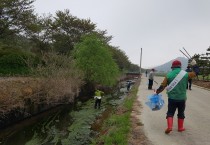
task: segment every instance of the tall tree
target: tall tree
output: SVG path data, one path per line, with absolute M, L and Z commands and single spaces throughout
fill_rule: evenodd
M 85 75 L 86 82 L 89 82 L 95 84 L 109 85 L 111 86 L 115 84 L 119 72 L 117 64 L 115 63 L 109 50 L 107 47 L 106 43 L 95 34 L 90 34 L 83 37 L 81 42 L 76 45 L 75 50 L 75 57 L 77 66 L 81 69 L 82 69 Z
M 31 25 L 33 25 L 33 24 L 32 20 L 37 17 L 32 13 L 34 12 L 33 7 L 31 4 L 35 1 L 33 0 L 0 0 L 0 38 L 2 38 L 13 35 L 14 34 L 22 34 L 26 32 Z
M 37 52 L 35 53 L 50 52 L 48 51 L 52 50 L 52 41 L 53 43 L 52 36 L 53 30 L 52 26 L 53 22 L 53 19 L 51 14 L 48 15 L 44 15 L 43 17 L 38 17 L 38 15 L 36 19 L 34 19 L 34 24 L 30 30 L 27 34 L 27 39 L 28 37 L 31 41 L 33 45 L 33 51 Z
M 75 44 L 79 42 L 82 35 L 87 34 L 88 34 L 94 31 L 96 26 L 94 23 L 92 23 L 90 19 L 80 19 L 76 17 L 71 15 L 69 10 L 65 10 L 64 12 L 60 11 L 58 11 L 57 10 L 56 15 L 54 18 L 55 20 L 52 25 L 52 35 L 53 43 L 54 47 L 57 52 L 65 54 L 71 52 L 69 51 L 73 50 Z
M 118 65 L 121 71 L 128 71 L 131 65 L 131 63 L 128 58 L 126 54 L 124 53 L 126 52 L 124 52 L 117 47 L 110 46 L 109 48 L 112 53 L 113 58 Z

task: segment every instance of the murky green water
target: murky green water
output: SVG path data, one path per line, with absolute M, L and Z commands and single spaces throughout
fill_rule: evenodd
M 0 145 L 86 145 L 90 144 L 91 140 L 97 135 L 97 129 L 100 128 L 101 124 L 96 124 L 96 122 L 94 126 L 94 121 L 99 117 L 108 117 L 107 112 L 111 113 L 110 106 L 114 106 L 123 100 L 120 96 L 115 98 L 113 96 L 109 96 L 102 100 L 102 105 L 101 109 L 94 109 L 94 100 L 92 99 L 86 102 L 82 103 L 77 103 L 77 105 L 63 105 L 50 110 L 30 119 L 28 119 L 6 129 L 0 131 Z M 105 110 L 109 107 L 109 111 Z
M 49 111 L 43 113 L 35 117 L 22 121 L 17 124 L 6 129 L 0 131 L 0 144 L 3 145 L 32 145 L 51 144 L 55 144 L 53 140 L 54 139 L 59 136 L 65 136 L 67 133 L 67 127 L 73 122 L 72 118 L 73 119 L 69 113 L 73 110 L 74 110 L 73 105 L 64 105 L 55 108 Z

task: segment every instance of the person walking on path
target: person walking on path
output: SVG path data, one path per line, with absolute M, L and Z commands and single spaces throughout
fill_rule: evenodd
M 94 108 L 97 109 L 97 108 L 100 109 L 101 105 L 101 99 L 104 94 L 104 92 L 97 89 L 96 88 L 94 99 L 95 99 L 95 103 Z
M 191 89 L 192 83 L 192 79 L 190 77 L 188 80 L 186 89 L 192 90 Z M 188 72 L 192 72 L 192 70 L 190 66 L 191 65 L 188 65 L 186 70 L 184 71 Z
M 148 73 L 146 69 L 145 74 L 147 78 L 147 76 Z
M 155 69 L 152 69 L 149 74 L 148 79 L 149 83 L 148 84 L 148 89 L 151 90 L 153 85 L 154 77 L 154 73 Z
M 131 87 L 131 81 L 128 81 L 127 84 L 127 91 L 128 93 Z
M 172 62 L 172 67 L 171 65 L 172 70 L 166 76 L 160 86 L 156 91 L 157 94 L 161 93 L 166 87 L 168 98 L 168 110 L 166 115 L 167 123 L 167 128 L 165 131 L 166 134 L 168 134 L 172 131 L 173 123 L 173 118 L 176 110 L 178 107 L 178 115 L 177 113 L 178 121 L 178 131 L 181 132 L 185 130 L 184 125 L 183 127 L 185 115 L 186 99 L 187 99 L 186 94 L 186 87 L 188 79 L 190 79 L 197 76 L 196 75 L 199 73 L 197 71 L 199 70 L 195 63 L 191 64 L 193 65 L 193 71 L 187 73 L 186 71 L 182 70 L 181 69 L 181 62 L 178 60 L 176 60 Z

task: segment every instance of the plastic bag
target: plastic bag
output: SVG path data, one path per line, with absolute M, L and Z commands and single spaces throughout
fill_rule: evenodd
M 153 94 L 148 96 L 147 95 L 148 100 L 145 104 L 150 107 L 151 110 L 153 111 L 160 110 L 164 105 L 164 100 L 162 99 L 162 95 L 160 94 Z

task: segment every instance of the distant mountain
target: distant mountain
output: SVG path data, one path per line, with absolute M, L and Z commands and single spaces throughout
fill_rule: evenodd
M 185 70 L 187 67 L 188 63 L 188 59 L 184 57 L 179 57 L 177 58 L 172 60 L 166 63 L 156 67 L 154 67 L 157 72 L 166 72 L 171 71 L 171 67 L 172 63 L 174 60 L 178 60 L 181 61 L 182 65 L 182 69 Z

